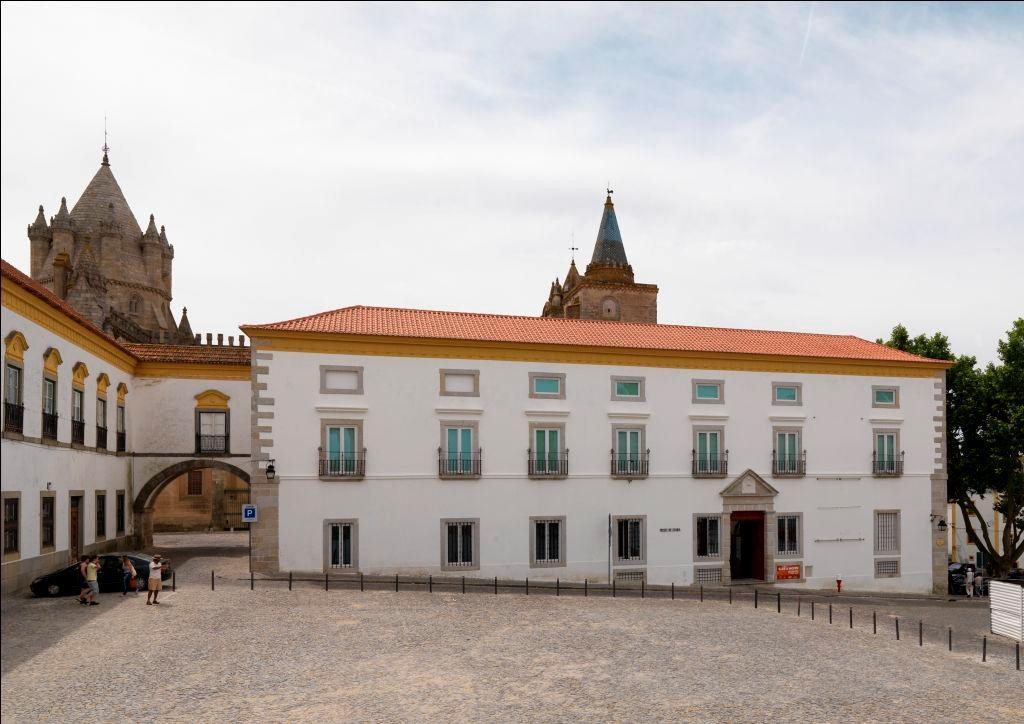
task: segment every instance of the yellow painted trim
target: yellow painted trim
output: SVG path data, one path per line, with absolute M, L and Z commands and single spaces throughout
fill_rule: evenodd
M 10 332 L 5 340 L 5 355 L 8 360 L 24 364 L 24 352 L 28 350 L 29 346 L 25 337 L 21 332 L 16 330 Z
M 55 377 L 58 373 L 58 366 L 64 363 L 58 349 L 51 347 L 46 350 L 43 357 L 44 365 L 44 371 Z
M 196 408 L 223 409 L 228 409 L 228 402 L 231 397 L 217 390 L 210 389 L 196 395 L 195 394 Z
M 122 382 L 117 385 L 117 398 L 118 404 L 123 405 L 125 401 L 126 395 L 128 391 L 126 384 Z
M 84 363 L 79 361 L 74 366 L 72 370 L 72 380 L 74 384 L 80 385 L 84 385 L 85 380 L 89 375 L 89 371 L 87 367 Z
M 5 277 L 0 282 L 2 293 L 2 305 L 20 316 L 33 322 L 94 355 L 127 372 L 134 372 L 136 360 L 104 336 L 89 329 Z
M 225 380 L 242 380 L 249 381 L 251 377 L 250 367 L 246 365 L 220 365 L 187 363 L 140 362 L 135 371 L 135 377 Z
M 109 376 L 105 373 L 101 373 L 97 378 L 97 395 L 105 399 L 106 393 L 110 383 Z
M 776 355 L 695 352 L 569 345 L 516 343 L 283 331 L 268 331 L 246 326 L 240 329 L 249 336 L 254 349 L 268 351 L 408 357 L 475 359 L 674 368 L 902 377 L 930 377 L 951 365 L 945 362 L 908 362 L 838 359 Z

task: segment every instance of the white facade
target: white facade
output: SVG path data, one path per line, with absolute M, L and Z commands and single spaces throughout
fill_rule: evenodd
M 478 520 L 479 556 L 469 575 L 605 581 L 611 570 L 644 570 L 648 583 L 694 583 L 696 567 L 729 568 L 729 559 L 695 559 L 695 514 L 722 515 L 724 489 L 749 468 L 776 489 L 765 524 L 766 545 L 775 545 L 775 515 L 800 514 L 799 555 L 784 557 L 766 550 L 776 564 L 801 564 L 801 578 L 789 585 L 834 588 L 839 577 L 847 589 L 931 591 L 933 586 L 933 476 L 942 447 L 935 441 L 937 377 L 902 377 L 690 369 L 271 351 L 267 356 L 264 396 L 273 402 L 272 451 L 279 481 L 279 562 L 281 570 L 318 571 L 328 568 L 325 520 L 356 521 L 356 568 L 367 573 L 442 573 L 441 519 Z M 366 454 L 365 478 L 357 480 L 321 480 L 317 470 L 322 420 L 358 421 Z M 443 424 L 459 420 L 477 429 L 483 475 L 473 480 L 439 480 L 438 454 Z M 563 425 L 570 472 L 565 479 L 530 479 L 526 472 L 531 423 Z M 609 475 L 614 426 L 640 427 L 650 454 L 649 476 L 629 482 Z M 693 478 L 691 466 L 695 426 L 723 427 L 729 474 L 723 478 Z M 531 567 L 531 517 L 564 518 L 564 566 Z M 617 565 L 609 538 L 609 516 L 644 516 L 643 562 Z M 807 456 L 804 478 L 772 477 L 773 429 L 799 429 Z M 898 447 L 906 453 L 901 477 L 872 476 L 873 430 L 898 430 Z M 362 367 L 361 393 L 322 393 L 320 366 Z M 876 557 L 874 547 L 874 511 L 898 511 L 899 553 Z M 479 396 L 439 394 L 441 369 L 479 370 Z M 564 374 L 565 399 L 539 399 L 530 397 L 530 372 Z M 643 401 L 612 400 L 612 377 L 643 378 Z M 724 384 L 723 404 L 695 402 L 692 381 L 717 380 Z M 773 381 L 800 384 L 801 405 L 773 405 Z M 872 405 L 872 386 L 898 386 L 898 408 L 879 408 Z M 897 577 L 875 577 L 875 559 L 899 559 Z

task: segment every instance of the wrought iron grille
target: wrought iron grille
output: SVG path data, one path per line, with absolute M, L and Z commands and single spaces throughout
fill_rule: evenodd
M 616 452 L 613 448 L 610 454 L 610 473 L 612 477 L 633 479 L 644 478 L 648 476 L 649 468 L 650 450 L 632 453 L 623 451 Z
M 539 455 L 532 449 L 528 449 L 528 476 L 533 477 L 548 477 L 552 478 L 567 477 L 569 468 L 568 461 L 568 449 L 561 453 L 550 453 Z
M 776 477 L 803 477 L 806 473 L 806 451 L 796 455 L 780 455 L 773 449 L 772 456 L 772 474 Z
M 697 450 L 692 450 L 692 475 L 696 478 L 718 478 L 727 476 L 728 472 L 728 450 L 723 454 L 718 456 L 702 455 L 698 455 Z
M 4 401 L 4 427 L 7 431 L 20 433 L 23 432 L 24 407 L 20 404 Z
M 346 452 L 324 455 L 322 449 L 318 449 L 318 468 L 320 477 L 337 478 L 360 478 L 365 476 L 366 448 L 358 452 Z
M 200 454 L 221 453 L 227 453 L 229 450 L 229 435 L 212 435 L 196 434 L 196 452 Z
M 482 468 L 482 449 L 475 452 L 462 452 L 448 451 L 438 448 L 438 471 L 439 477 L 448 479 L 457 478 L 473 478 L 480 477 Z
M 901 451 L 898 457 L 878 457 L 876 450 L 872 454 L 872 472 L 875 477 L 897 477 L 902 476 L 904 465 L 904 457 L 905 453 Z

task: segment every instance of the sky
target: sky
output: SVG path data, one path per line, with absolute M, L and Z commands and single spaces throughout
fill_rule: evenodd
M 328 5 L 2 4 L 0 77 L 0 229 L 4 259 L 27 271 L 30 251 L 25 231 L 41 203 L 52 216 L 64 195 L 72 205 L 99 166 L 106 115 L 112 169 L 142 227 L 153 212 L 175 248 L 173 312 L 187 305 L 193 331 L 237 334 L 238 324 L 271 322 L 356 304 L 539 315 L 555 276 L 564 279 L 574 244 L 579 262 L 589 261 L 608 184 L 636 281 L 659 284 L 658 322 L 851 334 L 874 340 L 902 322 L 912 333 L 947 333 L 954 351 L 993 361 L 997 341 L 1024 311 L 1024 4 L 504 4 Z

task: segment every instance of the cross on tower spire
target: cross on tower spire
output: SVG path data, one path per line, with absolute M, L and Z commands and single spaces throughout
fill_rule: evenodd
M 103 152 L 102 165 L 105 166 L 109 166 L 109 160 L 108 156 L 109 148 L 108 141 L 107 118 L 105 113 L 104 120 L 104 144 L 102 148 Z
M 571 259 L 574 263 L 575 252 L 580 248 L 575 246 L 574 235 L 574 230 L 571 233 L 571 245 L 569 249 L 571 253 Z

